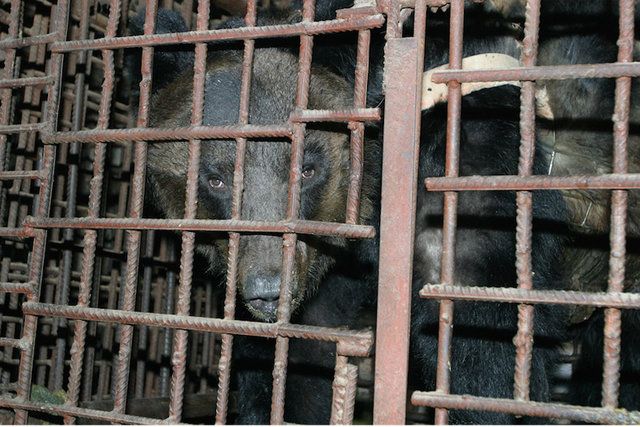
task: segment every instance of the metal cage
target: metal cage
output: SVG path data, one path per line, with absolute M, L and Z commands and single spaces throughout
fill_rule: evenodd
M 235 401 L 229 385 L 234 334 L 266 337 L 276 340 L 271 423 L 283 424 L 288 345 L 291 338 L 327 341 L 337 343 L 331 422 L 352 424 L 355 400 L 373 400 L 372 422 L 390 424 L 418 421 L 421 405 L 436 408 L 436 423 L 447 423 L 447 409 L 473 409 L 601 423 L 638 422 L 640 414 L 617 410 L 621 309 L 640 309 L 640 294 L 623 293 L 627 190 L 640 188 L 640 176 L 626 172 L 631 77 L 640 76 L 640 64 L 633 62 L 634 0 L 621 0 L 618 63 L 574 66 L 536 66 L 540 0 L 527 0 L 523 68 L 498 70 L 462 71 L 464 0 L 378 0 L 339 11 L 336 20 L 314 22 L 314 1 L 304 0 L 302 21 L 285 25 L 256 26 L 257 1 L 248 0 L 244 28 L 210 30 L 211 6 L 208 0 L 161 3 L 182 12 L 194 30 L 179 34 L 153 34 L 158 0 L 147 0 L 144 36 L 125 36 L 128 18 L 139 5 L 127 0 L 4 0 L 0 12 L 2 76 L 0 80 L 0 221 L 0 422 L 21 424 L 36 420 L 148 424 L 193 421 L 225 423 Z M 375 228 L 357 223 L 362 177 L 365 123 L 379 121 L 383 111 L 366 106 L 371 29 L 386 27 L 384 133 L 379 293 L 375 339 L 375 376 L 369 359 L 374 349 L 374 332 L 292 324 L 287 288 L 292 272 L 297 234 L 334 235 L 356 239 L 373 238 Z M 248 140 L 264 136 L 291 139 L 291 160 L 287 217 L 275 223 L 240 220 L 241 185 L 234 187 L 231 220 L 196 220 L 197 167 L 188 176 L 184 219 L 172 220 L 143 217 L 147 141 L 184 140 L 189 146 L 189 165 L 198 165 L 202 138 L 234 139 L 241 160 Z M 532 290 L 531 267 L 532 189 L 612 189 L 610 278 L 608 293 Z M 596 176 L 542 177 L 532 175 L 535 113 L 534 81 L 585 77 L 616 78 L 614 166 L 612 174 Z M 533 304 L 567 304 L 606 307 L 603 408 L 587 408 L 529 401 Z M 450 395 L 450 349 L 454 300 L 511 302 L 519 305 L 513 400 Z M 517 191 L 517 288 L 476 288 L 452 286 L 458 191 Z M 522 80 L 521 157 L 518 176 L 458 177 L 461 83 Z M 410 302 L 417 184 L 445 194 L 441 284 L 426 284 L 420 296 L 441 300 L 436 391 L 415 391 L 409 398 L 417 414 L 407 417 Z M 322 223 L 298 219 L 301 166 L 305 124 L 323 121 L 349 123 L 351 156 L 350 183 L 345 223 Z M 416 183 L 427 7 L 451 6 L 450 69 L 433 73 L 432 82 L 448 84 L 447 176 Z M 282 234 L 284 247 L 282 288 L 276 324 L 235 320 L 238 242 L 242 233 Z M 288 122 L 258 125 L 248 123 L 249 91 L 255 39 L 296 36 L 300 41 L 296 104 Z M 191 126 L 182 128 L 148 128 L 153 47 L 178 43 L 195 45 L 194 87 Z M 357 32 L 356 70 L 353 108 L 331 111 L 309 110 L 307 104 L 314 35 L 335 32 Z M 236 40 L 245 43 L 239 121 L 234 126 L 203 126 L 202 119 L 207 41 Z M 195 232 L 216 231 L 229 233 L 229 263 L 225 289 L 216 288 L 194 273 Z M 142 49 L 142 80 L 138 111 L 133 115 L 121 73 L 124 48 Z M 414 11 L 414 35 L 403 37 L 402 18 L 406 10 Z M 177 247 L 166 231 L 180 232 L 182 247 Z M 241 182 L 243 163 L 238 161 L 233 175 Z

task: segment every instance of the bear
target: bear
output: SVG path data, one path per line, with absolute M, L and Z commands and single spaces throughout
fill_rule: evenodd
M 338 327 L 360 325 L 359 313 L 373 305 L 376 291 L 377 243 L 375 239 L 362 240 L 300 235 L 296 247 L 296 258 L 292 292 L 292 322 L 319 326 Z M 349 174 L 349 131 L 346 125 L 319 123 L 307 125 L 301 189 L 300 218 L 318 221 L 344 222 Z M 329 423 L 336 344 L 292 339 L 289 354 L 285 419 L 290 422 Z M 237 318 L 271 322 L 276 320 L 282 263 L 282 237 L 277 235 L 247 235 L 240 238 L 237 279 L 239 299 Z M 278 221 L 285 217 L 290 144 L 286 139 L 268 138 L 247 142 L 241 220 Z M 297 58 L 286 50 L 277 48 L 257 48 L 254 57 L 249 120 L 251 124 L 286 123 L 293 108 L 296 85 Z M 261 424 L 269 422 L 274 340 L 235 336 L 232 365 L 239 396 L 237 417 L 231 421 L 240 424 Z M 150 127 L 186 127 L 190 122 L 191 94 L 193 54 L 187 50 L 159 48 L 154 57 L 155 80 L 150 108 Z M 147 205 L 167 218 L 181 218 L 184 210 L 187 156 L 187 146 L 184 141 L 148 143 Z M 222 219 L 230 218 L 236 141 L 204 140 L 202 145 L 199 179 L 197 218 Z M 207 63 L 207 79 L 203 125 L 237 124 L 242 53 L 232 49 L 216 51 L 212 47 Z M 343 109 L 354 104 L 346 81 L 315 65 L 311 72 L 309 109 Z M 375 129 L 369 128 L 365 159 L 359 222 L 375 225 L 378 213 L 380 153 Z M 228 248 L 227 233 L 197 233 L 196 251 L 213 277 L 224 278 Z M 180 16 L 161 8 L 157 20 L 157 32 L 174 32 L 187 30 Z M 129 59 L 134 72 L 138 58 Z

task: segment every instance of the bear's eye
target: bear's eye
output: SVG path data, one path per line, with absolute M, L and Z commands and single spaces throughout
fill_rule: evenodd
M 225 188 L 226 186 L 224 182 L 220 178 L 216 177 L 211 177 L 208 182 L 210 187 L 215 190 L 221 190 Z
M 302 174 L 301 175 L 303 179 L 307 180 L 312 178 L 315 174 L 315 168 L 312 166 L 304 166 L 302 170 Z

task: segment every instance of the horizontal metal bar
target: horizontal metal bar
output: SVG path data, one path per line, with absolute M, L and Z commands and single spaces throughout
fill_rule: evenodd
M 631 412 L 621 409 L 615 409 L 584 407 L 555 403 L 530 402 L 505 399 L 480 397 L 465 395 L 444 395 L 437 392 L 419 392 L 413 392 L 411 400 L 412 404 L 418 406 L 425 406 L 441 408 L 485 411 L 510 413 L 515 415 L 554 418 L 566 418 L 586 423 L 607 424 L 640 424 L 640 412 L 635 411 Z
M 28 295 L 34 294 L 34 288 L 35 288 L 33 283 L 22 283 L 2 282 L 0 285 L 0 293 L 22 293 Z
M 267 38 L 296 36 L 361 30 L 381 27 L 385 21 L 384 16 L 380 14 L 370 16 L 347 19 L 340 19 L 317 22 L 303 22 L 285 25 L 273 25 L 257 27 L 244 27 L 229 29 L 147 35 L 60 42 L 53 43 L 49 49 L 53 52 L 67 52 L 91 49 L 112 49 L 134 47 L 142 47 L 175 44 L 191 44 L 199 42 L 206 42 L 230 40 L 249 40 Z
M 88 229 L 164 230 L 185 231 L 211 231 L 257 233 L 274 233 L 278 234 L 289 233 L 335 236 L 351 238 L 373 238 L 375 234 L 375 228 L 371 226 L 301 220 L 273 222 L 261 221 L 233 220 L 215 220 L 197 219 L 193 220 L 179 219 L 146 219 L 124 218 L 74 218 L 70 219 L 56 218 L 38 218 L 27 216 L 23 223 L 23 227 L 48 229 L 55 228 Z
M 13 134 L 22 132 L 37 131 L 43 129 L 44 125 L 43 123 L 33 123 L 29 124 L 5 125 L 0 126 L 0 134 Z
M 0 397 L 0 407 L 41 412 L 48 414 L 67 415 L 97 420 L 103 421 L 107 423 L 115 422 L 119 423 L 137 425 L 143 425 L 166 424 L 167 420 L 148 418 L 111 412 L 88 409 L 64 405 L 55 405 L 36 402 L 27 402 L 12 398 L 7 399 Z
M 0 338 L 0 347 L 10 347 L 14 348 L 23 349 L 26 347 L 26 342 L 19 339 L 9 338 Z
M 141 128 L 98 130 L 90 130 L 71 132 L 58 132 L 43 136 L 43 143 L 48 144 L 71 143 L 85 143 L 120 142 L 139 141 L 158 141 L 204 139 L 225 139 L 271 137 L 290 137 L 292 133 L 290 127 L 273 125 L 234 125 L 232 126 L 196 126 L 177 128 Z
M 595 176 L 521 176 L 475 176 L 453 177 L 434 177 L 425 179 L 425 185 L 428 191 L 491 191 L 548 190 L 598 189 L 640 189 L 640 174 L 607 174 Z
M 20 239 L 34 236 L 32 230 L 25 228 L 16 228 L 0 227 L 0 237 L 9 237 L 20 238 Z
M 380 108 L 352 108 L 354 109 L 334 110 L 296 110 L 291 114 L 290 119 L 291 122 L 365 122 L 380 121 L 381 117 Z
M 43 77 L 17 78 L 13 79 L 0 79 L 0 88 L 14 88 L 30 86 L 41 86 L 53 84 L 54 80 L 52 76 L 45 76 Z
M 450 81 L 457 81 L 461 83 L 474 82 L 509 81 L 559 80 L 582 78 L 614 78 L 627 76 L 632 77 L 640 77 L 640 62 L 624 63 L 592 64 L 524 67 L 507 69 L 463 70 L 453 70 L 433 71 L 432 78 L 433 83 L 446 83 Z
M 59 33 L 55 32 L 41 35 L 37 35 L 32 37 L 16 38 L 6 38 L 0 41 L 0 49 L 14 49 L 37 45 L 50 43 L 57 40 L 59 37 Z
M 336 10 L 336 18 L 341 19 L 346 19 L 355 17 L 360 16 L 369 16 L 379 12 L 379 8 L 374 6 L 358 6 L 354 5 L 354 7 L 349 7 L 342 9 Z M 374 3 L 373 1 L 369 3 Z
M 467 286 L 433 285 L 427 284 L 420 290 L 419 294 L 422 298 L 482 301 L 536 304 L 581 305 L 600 307 L 611 307 L 627 309 L 640 309 L 640 293 L 619 293 L 566 291 L 548 290 L 530 290 L 514 288 L 502 288 Z
M 0 181 L 14 180 L 21 179 L 41 179 L 42 175 L 41 171 L 37 170 L 31 171 L 6 171 L 0 172 Z
M 170 314 L 146 313 L 117 310 L 27 302 L 22 305 L 23 314 L 51 317 L 63 317 L 69 319 L 136 325 L 152 326 L 217 333 L 222 333 L 273 338 L 279 337 L 298 338 L 341 343 L 346 342 L 344 348 L 348 348 L 353 353 L 344 355 L 358 357 L 366 357 L 371 349 L 373 342 L 373 333 L 369 330 L 350 331 L 344 329 L 280 323 L 268 323 L 190 316 L 182 316 Z

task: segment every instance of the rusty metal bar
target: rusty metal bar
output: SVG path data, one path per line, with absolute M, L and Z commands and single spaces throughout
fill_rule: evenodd
M 28 124 L 6 125 L 0 125 L 0 135 L 14 134 L 19 133 L 25 132 L 40 131 L 45 127 L 46 123 L 26 123 Z
M 132 141 L 162 141 L 204 139 L 225 139 L 271 137 L 282 137 L 287 138 L 291 136 L 291 127 L 279 125 L 247 125 L 245 126 L 195 126 L 169 129 L 155 128 L 135 128 L 125 129 L 95 130 L 71 132 L 60 132 L 44 136 L 42 141 L 46 144 L 55 144 L 75 142 L 82 143 L 114 142 L 125 143 Z
M 364 148 L 364 123 L 353 121 L 349 121 L 349 127 L 351 131 L 350 158 L 350 170 L 349 185 L 347 197 L 347 202 L 346 223 L 357 224 L 360 210 L 360 198 L 362 183 L 363 164 L 364 160 L 363 152 Z M 359 109 L 366 107 L 367 90 L 369 70 L 369 55 L 371 35 L 370 30 L 363 30 L 358 33 L 354 87 L 354 108 Z M 370 109 L 377 113 L 378 121 L 380 117 L 380 112 L 378 108 Z
M 457 177 L 459 166 L 459 149 L 461 109 L 461 85 L 456 82 L 448 82 L 447 111 L 447 136 L 445 160 L 445 177 Z M 439 319 L 439 332 L 436 377 L 436 390 L 448 395 L 450 387 L 452 330 L 453 326 L 453 302 L 449 300 L 442 300 L 440 304 Z M 455 253 L 457 210 L 457 192 L 444 192 L 444 201 L 442 238 L 441 273 L 440 282 L 448 284 L 455 284 Z M 462 55 L 464 15 L 464 0 L 452 0 L 451 9 L 449 49 L 449 68 L 454 69 L 462 69 Z M 436 407 L 435 414 L 435 424 L 448 424 L 448 413 L 446 409 Z
M 6 171 L 0 172 L 0 181 L 10 180 L 27 179 L 41 179 L 42 175 L 41 171 L 37 170 L 32 171 Z
M 218 364 L 219 379 L 216 406 L 216 423 L 221 424 L 226 423 L 228 409 L 230 384 L 233 335 L 224 334 L 222 338 L 220 358 Z M 224 306 L 224 319 L 235 319 L 235 304 L 237 295 L 237 275 L 240 234 L 232 232 L 229 236 L 229 246 L 227 266 L 226 287 Z M 255 44 L 255 40 L 245 40 L 244 44 L 238 125 L 247 125 L 249 120 L 249 113 L 250 93 Z M 236 155 L 234 169 L 231 218 L 238 221 L 241 217 L 242 196 L 244 187 L 244 168 L 247 138 L 237 138 L 236 143 Z M 248 0 L 246 6 L 245 23 L 247 27 L 253 27 L 256 23 L 257 5 L 255 0 Z
M 4 133 L 13 133 L 7 131 L 12 120 L 12 93 L 11 89 L 6 89 L 1 92 L 0 97 L 0 170 L 5 168 L 6 145 L 7 139 Z M 22 23 L 21 10 L 21 2 L 17 0 L 12 0 L 9 18 L 9 27 L 6 35 L 11 38 L 16 38 L 20 35 Z M 16 75 L 16 50 L 11 48 L 7 47 L 4 54 L 3 74 L 2 80 L 12 80 Z M 6 130 L 3 133 L 2 129 Z
M 21 293 L 29 295 L 34 293 L 35 283 L 0 283 L 0 293 Z
M 82 40 L 63 42 L 52 43 L 49 49 L 53 52 L 68 52 L 86 49 L 116 49 L 132 47 L 144 47 L 174 44 L 191 44 L 201 42 L 260 39 L 265 38 L 303 36 L 377 28 L 383 25 L 385 21 L 382 14 L 350 19 L 340 19 L 317 22 L 303 22 L 294 24 L 265 26 L 250 28 L 244 27 L 229 29 L 146 35 L 121 37 L 112 39 L 104 39 Z
M 343 425 L 352 424 L 355 398 L 356 385 L 358 374 L 358 367 L 348 362 L 348 357 L 337 354 L 336 359 L 334 380 L 332 385 L 333 391 L 332 407 L 330 424 L 335 425 Z
M 184 330 L 177 330 L 174 335 L 171 363 L 173 368 L 170 392 L 169 419 L 172 423 L 180 422 L 182 415 L 185 377 L 186 373 L 188 332 Z M 195 232 L 188 231 L 182 234 L 182 247 L 180 265 L 180 279 L 178 289 L 178 298 L 176 304 L 176 315 L 188 316 L 190 309 L 195 243 Z M 192 98 L 191 126 L 202 126 L 205 94 L 207 47 L 206 43 L 197 43 L 195 47 L 194 72 Z M 191 220 L 196 218 L 198 197 L 198 180 L 200 164 L 201 144 L 200 139 L 191 139 L 188 146 L 188 160 L 185 195 L 184 220 Z M 210 0 L 198 0 L 197 23 L 197 31 L 204 31 L 208 29 Z
M 330 423 L 331 425 L 342 424 L 343 415 L 344 411 L 346 394 L 346 381 L 348 358 L 339 354 L 336 354 L 335 371 L 334 378 L 332 386 L 333 392 Z
M 80 321 L 74 323 L 69 378 L 65 404 L 71 406 L 77 406 L 80 392 L 87 327 L 87 323 Z M 88 306 L 91 299 L 91 289 L 96 261 L 97 230 L 87 230 L 83 237 L 83 258 L 77 306 L 82 307 Z M 102 194 L 104 183 L 106 152 L 107 148 L 106 144 L 97 143 L 94 150 L 93 173 L 89 186 L 88 218 L 97 218 L 100 213 Z M 102 50 L 102 55 L 104 66 L 103 92 L 100 101 L 97 128 L 103 130 L 109 128 L 109 123 L 115 76 L 114 51 Z M 119 0 L 111 0 L 106 37 L 115 37 L 120 11 L 120 5 Z M 88 1 L 84 0 L 82 5 L 85 19 L 89 19 L 88 10 Z M 75 424 L 75 418 L 65 415 L 64 420 L 65 424 Z
M 153 266 L 147 261 L 153 259 L 154 253 L 154 244 L 156 233 L 151 230 L 145 236 L 144 254 L 143 256 L 146 261 L 143 270 L 142 289 L 139 307 L 139 310 L 143 312 L 158 312 L 159 306 L 151 307 L 151 299 Z M 157 354 L 158 340 L 158 336 L 154 337 L 146 326 L 141 326 L 138 330 L 137 348 L 139 352 L 147 352 L 151 358 Z M 145 395 L 145 388 L 149 392 L 150 387 L 145 384 L 145 380 L 149 377 L 149 371 L 153 370 L 147 368 L 147 360 L 139 357 L 136 361 L 135 389 L 134 394 L 135 398 L 143 398 Z
M 189 220 L 177 219 L 99 218 L 76 218 L 72 219 L 56 218 L 43 218 L 27 217 L 23 223 L 26 229 L 16 229 L 28 233 L 30 228 L 41 229 L 63 228 L 80 229 L 96 229 L 157 230 L 192 231 L 224 231 L 254 233 L 290 233 L 339 236 L 353 238 L 371 238 L 375 236 L 375 228 L 371 226 L 301 220 L 281 221 L 272 222 L 266 221 L 231 220 L 215 220 L 193 219 Z
M 34 230 L 23 228 L 0 227 L 0 237 L 12 237 L 20 239 L 24 238 L 33 237 L 34 235 Z
M 631 309 L 640 309 L 640 294 L 617 292 L 594 292 L 564 291 L 546 290 L 542 291 L 513 288 L 462 286 L 453 286 L 434 284 L 426 284 L 419 293 L 422 298 L 497 302 L 537 304 L 580 305 L 598 307 L 609 307 Z
M 170 269 L 167 273 L 166 282 L 166 288 L 164 289 L 165 299 L 163 308 L 163 312 L 168 314 L 173 313 L 176 281 L 176 273 Z M 160 370 L 160 385 L 159 387 L 161 396 L 169 396 L 170 376 L 170 369 L 164 365 Z M 170 329 L 165 329 L 163 334 L 162 349 L 161 355 L 167 359 L 171 353 L 173 331 Z M 167 254 L 168 260 L 175 262 L 177 257 L 176 252 L 176 247 L 173 242 L 169 242 Z
M 76 90 L 73 104 L 72 119 L 72 130 L 78 130 L 83 127 L 86 73 L 76 73 L 74 83 Z M 76 204 L 78 185 L 78 165 L 73 162 L 68 164 L 67 179 L 67 192 L 65 218 L 73 218 L 76 214 Z M 64 249 L 62 257 L 62 267 L 59 303 L 69 303 L 73 256 L 71 249 Z M 55 379 L 53 389 L 58 390 L 63 388 L 64 367 L 67 345 L 67 337 L 59 336 L 56 341 L 56 364 L 54 370 Z M 81 270 L 93 267 L 93 262 L 87 261 L 81 268 L 78 298 L 78 304 L 87 304 L 90 298 L 91 286 L 90 282 L 91 275 Z M 75 340 L 84 340 L 86 326 L 81 326 L 82 321 L 74 325 L 74 337 L 71 346 L 77 345 L 85 360 L 85 372 L 91 372 L 93 368 L 86 365 L 92 360 L 93 349 L 84 352 L 84 346 L 79 342 L 75 344 Z M 80 9 L 79 38 L 89 38 L 89 31 L 90 9 L 88 0 L 82 0 Z M 78 386 L 74 383 L 79 382 L 81 371 L 77 365 L 79 356 L 72 352 L 71 356 L 68 383 L 68 390 Z M 101 186 L 91 192 L 91 186 L 97 184 L 90 181 L 89 206 L 87 216 L 98 216 L 99 212 L 91 213 L 92 207 L 101 205 L 92 199 L 101 197 Z M 90 257 L 94 256 L 90 247 L 95 245 L 95 237 L 90 237 L 94 231 L 87 230 L 83 239 L 88 239 L 83 246 L 83 251 L 87 250 Z M 94 172 L 95 180 L 102 179 L 96 174 L 102 169 L 97 166 L 103 163 L 100 159 L 102 148 L 95 147 L 94 156 Z M 88 52 L 83 50 L 77 54 L 77 64 L 86 66 Z M 74 242 L 74 231 L 70 229 L 64 229 L 63 236 L 65 242 Z M 68 147 L 69 155 L 79 155 L 81 146 L 76 143 Z M 60 326 L 66 326 L 66 320 L 61 319 Z M 71 393 L 69 391 L 66 396 L 69 402 Z
M 53 304 L 26 302 L 23 306 L 23 312 L 33 316 L 64 317 L 74 320 L 96 321 L 100 322 L 191 330 L 197 331 L 274 338 L 280 336 L 290 338 L 298 338 L 350 344 L 344 348 L 351 350 L 344 356 L 366 357 L 373 344 L 373 335 L 370 330 L 350 331 L 340 328 L 333 328 L 283 323 L 268 323 L 189 316 L 181 316 L 169 314 L 145 313 L 119 310 L 72 306 L 61 306 Z
M 356 81 L 357 85 L 358 97 L 357 104 L 352 109 L 330 110 L 294 110 L 290 116 L 290 121 L 294 123 L 323 122 L 369 122 L 381 120 L 381 113 L 379 108 L 365 108 L 366 96 L 366 82 L 368 75 L 368 59 L 364 66 L 357 67 Z M 370 36 L 360 35 L 362 47 L 360 56 L 368 54 L 368 49 Z M 370 34 L 367 29 L 359 34 Z M 364 87 L 364 95 L 361 95 L 362 87 Z M 362 69 L 366 66 L 366 70 Z
M 126 409 L 130 363 L 133 335 L 133 326 L 123 324 L 120 328 L 120 345 L 113 375 L 114 389 L 114 406 L 113 411 L 117 413 L 124 413 Z M 122 309 L 129 311 L 135 308 L 141 240 L 141 231 L 128 230 L 126 238 L 126 246 L 127 258 L 124 282 L 120 288 Z M 136 141 L 134 149 L 134 167 L 131 188 L 129 210 L 129 216 L 136 219 L 141 217 L 143 210 L 145 177 L 147 158 L 147 143 L 143 141 Z M 151 94 L 153 64 L 153 47 L 142 48 L 139 105 L 136 127 L 141 128 L 148 126 L 149 116 L 149 106 Z M 146 5 L 145 20 L 143 32 L 146 36 L 154 33 L 158 5 L 156 0 L 147 0 Z
M 286 219 L 292 221 L 298 219 L 300 206 L 301 173 L 304 150 L 305 123 L 294 123 L 293 128 L 293 136 L 291 142 L 291 151 L 286 215 Z M 270 424 L 282 424 L 284 420 L 285 394 L 289 341 L 287 337 L 276 337 L 271 408 Z M 281 323 L 288 323 L 291 316 L 291 283 L 293 278 L 297 240 L 297 234 L 288 233 L 283 236 L 283 253 L 281 282 L 279 300 L 277 311 L 277 321 Z M 313 37 L 308 34 L 300 36 L 300 44 L 295 103 L 295 108 L 302 110 L 307 108 L 311 73 L 311 66 L 313 47 Z M 302 25 L 313 25 L 315 10 L 315 0 L 303 0 Z
M 10 347 L 17 348 L 23 350 L 25 347 L 26 343 L 23 341 L 18 339 L 10 338 L 4 338 L 0 337 L 0 347 Z
M 46 34 L 29 37 L 19 38 L 17 34 L 12 34 L 12 32 L 9 32 L 9 37 L 6 38 L 0 41 L 0 49 L 16 49 L 43 44 L 47 44 L 61 39 L 59 32 L 55 32 Z
M 432 78 L 433 83 L 446 83 L 450 81 L 457 81 L 461 83 L 474 82 L 509 81 L 526 81 L 559 80 L 586 78 L 617 78 L 623 76 L 640 77 L 640 62 L 635 62 L 600 64 L 570 65 L 536 66 L 508 69 L 462 70 L 433 71 Z
M 562 190 L 595 189 L 609 190 L 616 189 L 635 189 L 640 188 L 640 174 L 607 174 L 594 176 L 475 176 L 450 178 L 444 177 L 426 178 L 425 184 L 428 191 L 499 191 L 536 190 Z
M 426 6 L 421 2 L 416 10 L 415 37 L 401 39 L 397 33 L 399 6 L 394 1 L 391 5 L 387 30 L 388 40 L 385 52 L 385 86 L 386 98 L 382 174 L 396 179 L 382 181 L 381 219 L 380 226 L 380 258 L 378 300 L 386 303 L 378 305 L 377 319 L 374 397 L 374 424 L 405 424 L 408 365 L 414 237 L 421 113 L 420 106 L 426 18 Z
M 342 425 L 353 425 L 355 402 L 357 392 L 358 370 L 357 365 L 351 364 L 347 365 L 345 398 L 345 405 L 341 422 Z
M 25 347 L 21 350 L 16 391 L 16 398 L 23 401 L 28 399 L 30 395 L 34 357 L 35 344 L 38 317 L 24 314 L 21 340 L 25 343 Z M 57 129 L 60 87 L 62 83 L 62 70 L 63 54 L 52 54 L 47 71 L 55 80 L 48 94 L 46 107 L 43 118 L 45 132 L 52 132 Z M 42 176 L 40 183 L 35 211 L 35 217 L 39 218 L 48 216 L 52 190 L 52 183 L 55 166 L 56 149 L 52 146 L 42 148 L 41 161 Z M 34 234 L 28 274 L 28 282 L 36 284 L 33 295 L 28 296 L 28 301 L 37 301 L 40 296 L 40 286 L 44 269 L 47 235 L 46 230 L 40 230 Z M 69 0 L 59 0 L 53 11 L 52 22 L 52 27 L 57 29 L 59 40 L 66 40 L 67 25 L 69 14 Z M 28 412 L 20 409 L 15 412 L 14 424 L 24 424 L 28 422 Z M 15 6 L 19 8 L 18 1 Z
M 19 78 L 0 79 L 0 88 L 17 88 L 31 86 L 41 86 L 50 85 L 54 82 L 54 78 L 51 76 L 45 76 L 43 77 Z
M 436 407 L 445 407 L 451 409 L 473 410 L 510 413 L 515 415 L 524 416 L 571 419 L 585 423 L 608 424 L 640 424 L 640 412 L 630 412 L 620 409 L 608 409 L 576 406 L 553 403 L 528 402 L 505 399 L 480 397 L 465 395 L 448 395 L 432 392 L 414 392 L 411 401 L 413 405 Z
M 516 246 L 515 250 L 517 282 L 518 289 L 529 290 L 533 289 L 532 246 L 533 218 L 533 194 L 529 191 L 517 191 L 516 196 Z M 534 305 L 519 304 L 518 309 L 517 331 L 513 340 L 516 350 L 514 377 L 514 399 L 524 401 L 529 400 L 530 383 L 533 343 Z M 536 104 L 535 95 L 535 82 L 528 81 L 522 83 L 520 98 L 520 135 L 521 139 L 518 169 L 518 176 L 530 176 L 533 171 L 536 138 L 535 133 Z M 524 35 L 521 61 L 526 66 L 535 66 L 537 59 L 539 26 L 540 22 L 540 0 L 526 0 L 525 31 Z
M 614 308 L 606 308 L 604 319 L 604 348 L 602 397 L 602 406 L 612 409 L 618 407 L 620 368 L 621 330 L 622 326 L 621 310 Z M 625 232 L 627 220 L 628 195 L 626 190 L 613 190 L 611 201 L 611 218 L 608 292 L 622 292 L 624 288 L 625 270 L 626 238 Z M 620 77 L 616 79 L 615 98 L 615 104 L 613 118 L 613 173 L 622 174 L 626 173 L 628 169 L 628 150 L 627 141 L 629 133 L 629 123 L 632 77 Z M 619 17 L 618 62 L 633 62 L 634 44 L 634 18 L 635 0 L 620 0 L 619 5 L 620 19 Z
M 67 417 L 80 417 L 107 422 L 116 422 L 124 424 L 141 425 L 148 425 L 165 424 L 164 420 L 120 414 L 110 412 L 81 408 L 64 405 L 55 405 L 40 403 L 33 403 L 22 401 L 18 399 L 2 399 L 0 402 L 0 407 L 11 408 L 22 411 L 26 410 L 48 414 L 54 414 Z

